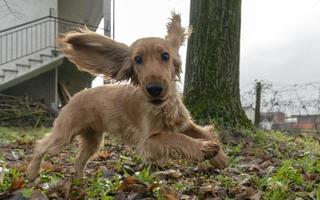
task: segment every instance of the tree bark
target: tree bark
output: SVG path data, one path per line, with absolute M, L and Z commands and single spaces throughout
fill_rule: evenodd
M 241 8 L 241 0 L 191 0 L 190 15 L 190 24 L 193 29 L 193 34 L 189 39 L 187 55 L 184 95 L 184 100 L 193 117 L 200 123 L 214 123 L 223 128 L 240 128 L 249 126 L 250 123 L 245 114 L 241 106 L 239 87 L 239 71 L 240 49 Z

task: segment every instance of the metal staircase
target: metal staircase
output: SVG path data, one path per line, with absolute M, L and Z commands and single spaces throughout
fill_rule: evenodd
M 60 65 L 63 63 L 63 55 L 57 50 L 56 41 L 58 34 L 71 30 L 76 27 L 83 26 L 84 24 L 51 16 L 48 16 L 0 31 L 0 92 L 25 81 Z M 96 27 L 85 25 L 90 29 L 95 30 L 98 28 Z

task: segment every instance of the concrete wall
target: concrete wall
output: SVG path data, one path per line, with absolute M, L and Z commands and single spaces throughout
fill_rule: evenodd
M 91 87 L 91 83 L 94 77 L 89 74 L 90 73 L 80 71 L 68 60 L 65 58 L 63 63 L 60 67 L 59 65 L 58 75 L 59 83 L 60 83 L 64 84 L 70 93 L 72 95 L 86 88 L 90 88 Z
M 51 106 L 56 100 L 55 92 L 57 86 L 55 77 L 56 73 L 55 74 L 55 69 L 53 69 L 21 83 L 6 90 L 2 91 L 2 93 L 6 94 L 19 96 L 26 95 L 32 96 L 35 99 L 43 101 L 47 106 Z M 57 79 L 60 83 L 64 84 L 70 93 L 72 95 L 86 88 L 90 88 L 93 77 L 89 73 L 79 71 L 71 62 L 64 58 L 64 63 L 58 67 L 58 75 Z
M 57 0 L 6 0 L 8 1 L 0 0 L 0 31 L 19 26 L 19 27 L 0 33 L 0 69 L 16 69 L 15 63 L 10 63 L 3 65 L 5 63 L 40 50 L 46 47 L 53 46 L 54 44 L 54 23 L 50 22 L 47 20 L 38 21 L 28 25 L 20 26 L 19 25 L 36 20 L 43 17 L 49 16 L 51 7 L 55 10 L 57 9 Z M 29 63 L 23 62 L 19 64 L 27 64 Z M 0 75 L 2 75 L 1 71 Z
M 104 35 L 111 37 L 111 22 L 112 24 L 111 19 L 112 19 L 111 15 L 113 14 L 112 11 L 112 5 L 111 0 L 103 0 L 103 10 L 104 26 Z
M 103 16 L 103 0 L 17 0 L 8 0 L 6 1 L 0 0 L 0 8 L 6 12 L 0 12 L 0 16 L 5 16 L 0 19 L 0 31 L 7 28 L 49 15 L 49 9 L 54 7 L 57 11 L 58 18 L 70 20 L 94 26 L 98 26 Z M 23 95 L 29 95 L 36 99 L 42 100 L 49 106 L 56 101 L 57 83 L 56 78 L 67 87 L 71 94 L 73 94 L 87 87 L 91 86 L 92 77 L 87 73 L 78 71 L 76 67 L 66 60 L 58 69 L 58 77 L 55 76 L 55 71 L 51 70 L 31 79 L 3 91 L 2 93 L 20 96 Z M 49 24 L 47 26 L 33 29 L 28 29 L 28 34 L 21 32 L 12 36 L 1 37 L 0 52 L 0 59 L 4 60 L 3 52 L 10 56 L 7 60 L 26 54 L 28 48 L 33 50 L 45 43 L 43 39 L 40 35 L 44 32 L 50 39 L 50 43 L 53 43 L 55 37 L 53 33 L 53 26 Z M 29 58 L 38 59 L 40 58 L 38 54 L 46 52 L 46 55 L 50 53 L 48 48 L 41 51 L 4 65 L 0 65 L 0 76 L 3 72 L 3 69 L 17 69 L 16 64 L 30 64 Z M 12 55 L 12 52 L 19 52 L 16 54 Z M 33 68 L 35 63 L 31 63 Z M 15 41 L 13 42 L 4 42 L 6 41 Z M 17 37 L 17 39 L 11 37 Z
M 31 96 L 35 99 L 43 101 L 46 105 L 51 106 L 51 103 L 55 103 L 55 69 L 44 73 L 36 77 L 17 85 L 2 92 L 2 93 L 6 94 L 19 96 L 26 95 Z
M 102 14 L 103 0 L 59 0 L 58 3 L 58 17 L 64 19 L 66 19 L 94 26 L 98 26 L 101 20 L 103 15 Z

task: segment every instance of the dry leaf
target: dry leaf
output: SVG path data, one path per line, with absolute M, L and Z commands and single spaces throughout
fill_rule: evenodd
M 46 171 L 55 171 L 55 167 L 53 166 L 54 165 L 49 162 L 46 162 L 46 161 L 41 164 L 41 169 L 42 169 Z
M 104 160 L 106 160 L 110 158 L 111 157 L 111 153 L 107 151 L 99 151 L 101 152 L 97 152 L 94 156 L 93 159 Z
M 128 178 L 127 176 L 121 184 L 120 189 L 124 191 L 129 191 L 128 188 L 130 185 L 137 184 L 139 183 L 139 180 L 134 177 L 130 176 L 128 176 Z
M 168 200 L 180 200 L 177 198 L 176 191 L 172 189 L 170 189 L 170 188 L 166 186 L 162 186 L 159 191 L 160 195 L 164 198 Z
M 11 192 L 15 190 L 23 188 L 25 185 L 25 181 L 23 177 L 17 177 L 19 178 L 15 178 L 12 182 L 8 190 Z
M 255 191 L 252 187 L 240 186 L 235 188 L 230 192 L 233 194 L 234 194 L 236 199 L 244 199 L 252 197 L 255 193 Z

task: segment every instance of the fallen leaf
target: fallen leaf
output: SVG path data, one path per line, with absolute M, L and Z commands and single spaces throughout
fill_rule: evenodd
M 204 186 L 202 186 L 199 188 L 199 192 L 203 195 L 206 196 L 210 195 L 208 196 L 212 196 L 214 193 L 214 186 L 212 185 L 208 185 Z
M 179 171 L 177 170 L 171 169 L 169 170 L 156 172 L 152 175 L 161 177 L 161 179 L 174 178 L 176 179 L 181 177 L 182 175 L 183 174 Z
M 45 161 L 41 164 L 41 169 L 47 171 L 55 171 L 55 168 L 52 163 Z
M 116 200 L 127 200 L 127 199 L 124 194 L 123 192 L 120 192 L 116 194 L 113 199 Z
M 7 159 L 5 160 L 12 161 L 16 161 L 20 159 L 20 156 L 15 152 L 11 150 L 9 154 L 7 154 L 5 158 Z
M 111 157 L 111 153 L 107 151 L 99 151 L 101 152 L 97 152 L 93 157 L 94 160 L 97 160 L 95 159 L 100 160 L 106 160 Z
M 255 190 L 251 187 L 241 186 L 239 186 L 235 188 L 230 191 L 230 193 L 234 195 L 236 199 L 244 199 L 252 197 L 255 193 Z
M 148 193 L 148 190 L 146 186 L 145 185 L 135 184 L 129 184 L 131 185 L 127 185 L 126 188 L 125 187 L 123 191 L 128 192 L 134 192 L 144 194 Z
M 318 180 L 319 182 L 320 178 L 320 175 L 315 173 L 307 173 L 303 175 L 305 180 L 310 181 L 314 181 Z
M 161 186 L 159 183 L 151 183 L 153 184 L 149 185 L 149 191 L 153 191 L 153 189 L 158 188 Z
M 124 191 L 141 190 L 141 187 L 136 185 L 142 185 L 144 188 L 143 183 L 142 183 L 136 178 L 132 176 L 127 176 L 129 177 L 126 177 L 122 183 L 121 182 L 120 188 L 123 192 Z M 132 186 L 133 185 L 135 186 Z
M 23 177 L 18 177 L 16 178 L 12 181 L 10 186 L 8 190 L 11 192 L 15 190 L 23 188 L 25 185 L 25 181 Z
M 189 197 L 191 196 L 187 195 L 184 194 L 180 196 L 180 199 L 183 200 L 187 200 L 191 198 Z
M 258 192 L 254 194 L 254 195 L 249 198 L 251 200 L 258 200 L 262 199 L 262 194 L 259 190 Z
M 46 200 L 48 199 L 46 195 L 40 190 L 35 190 L 32 192 L 31 199 L 32 200 Z
M 160 186 L 159 193 L 163 198 L 164 198 L 168 200 L 178 200 L 176 193 L 176 191 L 166 186 L 162 186 L 161 188 Z
M 18 165 L 17 170 L 21 172 L 25 172 L 28 166 L 27 163 L 23 163 L 23 164 Z

